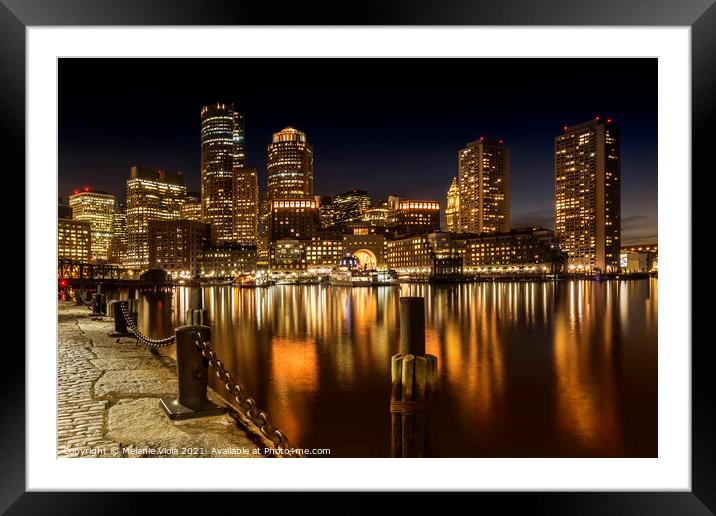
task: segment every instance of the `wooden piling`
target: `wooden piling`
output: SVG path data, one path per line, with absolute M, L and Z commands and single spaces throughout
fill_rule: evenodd
M 391 401 L 402 400 L 402 354 L 396 354 L 391 359 Z M 402 417 L 400 413 L 391 410 L 391 457 L 401 457 L 402 426 L 401 421 Z
M 400 298 L 401 352 L 391 358 L 391 457 L 426 457 L 437 456 L 437 419 L 433 411 L 437 393 L 437 357 L 425 354 L 424 309 L 424 302 L 422 298 Z

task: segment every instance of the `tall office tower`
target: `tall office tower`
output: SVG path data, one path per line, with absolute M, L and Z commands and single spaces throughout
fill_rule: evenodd
M 447 193 L 446 222 L 446 231 L 449 232 L 456 233 L 460 232 L 460 201 L 458 180 L 456 176 L 452 181 Z
M 72 209 L 72 219 L 91 222 L 91 261 L 106 261 L 108 257 L 108 250 L 112 236 L 115 200 L 114 196 L 105 192 L 95 192 L 86 187 L 83 191 L 77 190 L 69 197 L 69 204 Z
M 235 167 L 233 173 L 234 219 L 234 241 L 243 245 L 257 245 L 258 233 L 258 215 L 259 209 L 258 186 L 257 171 L 254 169 Z
M 342 224 L 362 220 L 364 213 L 371 205 L 371 199 L 368 193 L 365 191 L 355 189 L 335 196 L 332 201 L 333 208 L 334 224 Z
M 585 270 L 618 271 L 620 254 L 620 162 L 619 131 L 609 118 L 603 120 L 598 117 L 591 121 L 563 128 L 563 133 L 555 138 L 555 155 L 556 233 L 561 242 L 561 250 L 567 253 L 570 267 Z
M 509 187 L 509 152 L 502 141 L 488 141 L 482 136 L 479 140 L 467 144 L 466 148 L 459 151 L 459 177 L 460 225 L 463 232 L 475 233 L 508 231 L 509 227 L 510 210 Z
M 234 110 L 233 104 L 217 104 L 203 107 L 201 114 L 201 188 L 202 218 L 203 222 L 212 224 L 218 243 L 234 241 L 233 186 L 233 167 L 243 167 L 245 154 L 244 129 L 244 119 L 242 114 Z
M 125 263 L 128 267 L 143 269 L 149 267 L 148 230 L 148 224 L 150 220 L 175 220 L 180 218 L 180 211 L 186 196 L 186 190 L 182 173 L 158 170 L 144 167 L 132 166 L 130 170 L 130 177 L 127 182 L 127 214 L 128 248 Z
M 294 198 L 313 195 L 313 148 L 307 141 L 305 133 L 289 127 L 273 134 L 272 143 L 268 145 L 267 178 L 267 187 L 269 199 L 273 201 L 279 199 Z
M 124 263 L 126 257 L 128 246 L 128 234 L 126 220 L 126 203 L 115 202 L 112 238 L 108 252 L 108 260 L 115 263 Z

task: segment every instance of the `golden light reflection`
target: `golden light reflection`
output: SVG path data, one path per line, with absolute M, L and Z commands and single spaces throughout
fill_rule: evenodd
M 480 456 L 486 453 L 501 456 L 527 456 L 531 449 L 525 443 L 547 444 L 533 452 L 570 456 L 618 456 L 649 440 L 656 430 L 644 423 L 655 417 L 656 404 L 645 406 L 640 391 L 655 392 L 657 304 L 657 282 L 609 282 L 482 283 L 451 285 L 407 284 L 396 287 L 350 288 L 319 285 L 284 285 L 268 288 L 204 287 L 203 292 L 218 353 L 242 384 L 297 446 L 323 446 L 332 441 L 340 456 L 349 456 L 356 434 L 367 451 L 385 449 L 385 429 L 389 427 L 390 357 L 399 349 L 399 297 L 406 295 L 426 297 L 426 351 L 438 357 L 441 403 L 450 424 L 441 425 L 441 448 L 457 456 Z M 176 320 L 182 320 L 189 298 L 185 289 L 178 289 L 174 307 Z M 625 434 L 626 417 L 635 428 Z

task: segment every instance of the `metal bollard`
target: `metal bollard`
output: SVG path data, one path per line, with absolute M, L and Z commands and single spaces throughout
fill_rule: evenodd
M 183 326 L 175 329 L 178 385 L 179 394 L 177 398 L 161 397 L 160 405 L 171 420 L 179 420 L 220 415 L 227 413 L 227 408 L 218 406 L 207 399 L 208 376 L 208 360 L 202 356 L 195 343 L 195 332 L 198 331 L 203 339 L 210 340 L 211 330 L 208 326 Z
M 129 305 L 127 301 L 113 300 L 108 305 L 110 313 L 113 315 L 114 321 L 114 330 L 108 334 L 109 336 L 118 337 L 130 335 L 128 331 L 126 319 L 122 310 L 122 304 L 125 308 Z
M 92 313 L 94 315 L 103 315 L 102 308 L 102 294 L 98 293 L 94 293 L 92 296 L 92 303 L 91 301 Z

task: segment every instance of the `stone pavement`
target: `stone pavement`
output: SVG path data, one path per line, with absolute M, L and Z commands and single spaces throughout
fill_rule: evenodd
M 168 419 L 158 404 L 161 396 L 177 396 L 177 387 L 175 363 L 173 359 L 136 344 L 135 339 L 110 337 L 106 334 L 114 328 L 110 318 L 95 322 L 86 307 L 59 300 L 58 305 L 58 457 L 261 457 L 266 442 L 249 424 L 240 429 L 235 420 L 227 415 L 175 422 Z M 226 405 L 210 388 L 209 398 L 220 404 Z

